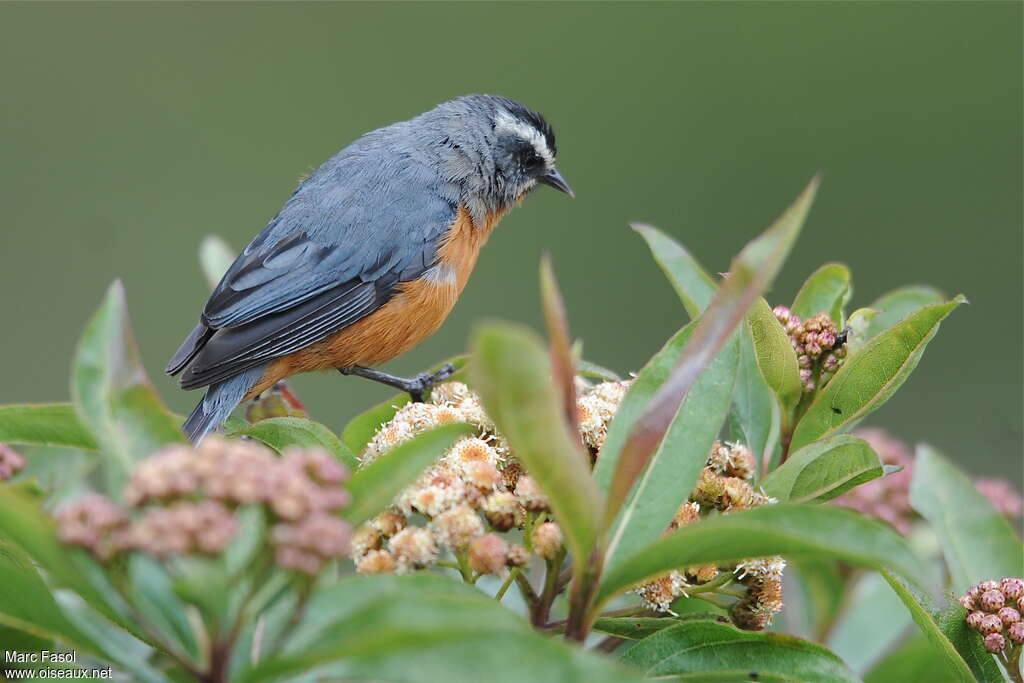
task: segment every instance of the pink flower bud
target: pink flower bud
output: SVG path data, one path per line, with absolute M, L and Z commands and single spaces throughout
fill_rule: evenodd
M 1019 644 L 1024 643 L 1024 621 L 1017 621 L 1008 627 L 1008 636 L 1013 642 Z
M 1002 651 L 1005 646 L 1005 637 L 999 633 L 989 633 L 984 640 L 984 644 L 987 651 L 994 654 Z
M 1015 609 L 1011 607 L 1002 607 L 996 614 L 1001 620 L 1004 626 L 1008 627 L 1014 623 L 1021 621 L 1021 614 Z
M 986 590 L 981 596 L 979 603 L 981 608 L 987 612 L 995 612 L 1004 606 L 1005 601 L 1005 597 L 1001 591 L 996 588 L 991 590 Z
M 1024 580 L 1012 577 L 1006 577 L 1000 583 L 1000 588 L 1007 600 L 1017 600 L 1024 595 Z
M 982 620 L 986 616 L 984 612 L 978 610 L 968 613 L 965 620 L 968 626 L 973 629 L 980 630 Z
M 986 614 L 979 623 L 978 630 L 983 634 L 999 633 L 1003 628 L 1003 624 L 999 617 L 993 614 Z

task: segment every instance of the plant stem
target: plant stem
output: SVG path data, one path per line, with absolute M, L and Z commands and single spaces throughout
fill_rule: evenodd
M 705 594 L 697 594 L 692 596 L 692 597 L 703 600 L 712 604 L 722 609 L 728 609 L 728 605 L 720 600 L 716 598 L 711 595 Z
M 611 653 L 627 640 L 626 639 L 613 635 L 609 635 L 600 641 L 594 648 L 594 650 L 607 653 Z
M 523 599 L 527 603 L 529 611 L 531 623 L 534 627 L 542 628 L 544 623 L 538 621 L 537 615 L 538 615 L 539 598 L 525 575 L 520 572 L 515 575 L 515 581 L 521 592 Z
M 495 595 L 495 600 L 501 601 L 509 588 L 516 578 L 520 571 L 519 567 L 513 567 L 510 572 L 509 575 L 504 582 Z
M 458 568 L 465 583 L 475 584 L 477 578 L 468 563 L 468 558 L 465 552 L 456 553 L 456 557 L 458 561 Z
M 1001 657 L 1005 668 L 1013 683 L 1024 683 L 1024 679 L 1020 667 L 1020 661 L 1022 649 L 1022 645 L 1016 645 L 1007 653 L 1001 653 Z
M 716 591 L 720 588 L 732 582 L 734 575 L 730 572 L 722 572 L 718 577 L 704 584 L 700 584 L 695 586 L 687 587 L 686 591 L 686 595 L 694 595 L 699 593 Z

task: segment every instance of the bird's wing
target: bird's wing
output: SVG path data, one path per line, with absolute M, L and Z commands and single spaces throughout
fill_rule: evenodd
M 435 263 L 438 243 L 455 219 L 456 206 L 430 187 L 412 161 L 397 167 L 368 170 L 336 159 L 334 165 L 325 165 L 296 191 L 275 219 L 246 248 L 225 275 L 205 306 L 200 324 L 208 331 L 190 335 L 201 347 L 177 352 L 175 359 L 192 356 L 181 382 L 185 389 L 216 383 L 265 361 L 291 353 L 327 337 L 375 311 L 390 299 L 399 283 L 418 278 Z

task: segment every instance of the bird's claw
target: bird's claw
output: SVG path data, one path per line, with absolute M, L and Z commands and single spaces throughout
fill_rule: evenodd
M 430 392 L 436 384 L 445 380 L 452 376 L 455 372 L 455 368 L 453 364 L 447 363 L 435 372 L 431 373 L 424 372 L 417 375 L 410 383 L 408 391 L 413 402 L 424 402 L 425 395 Z

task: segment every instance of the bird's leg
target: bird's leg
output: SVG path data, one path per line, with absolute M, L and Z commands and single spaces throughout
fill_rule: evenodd
M 342 375 L 355 375 L 376 381 L 400 390 L 409 393 L 413 402 L 423 402 L 425 394 L 431 390 L 434 385 L 450 377 L 455 371 L 454 366 L 450 362 L 433 373 L 420 373 L 412 378 L 402 378 L 370 368 L 354 365 L 337 369 Z

